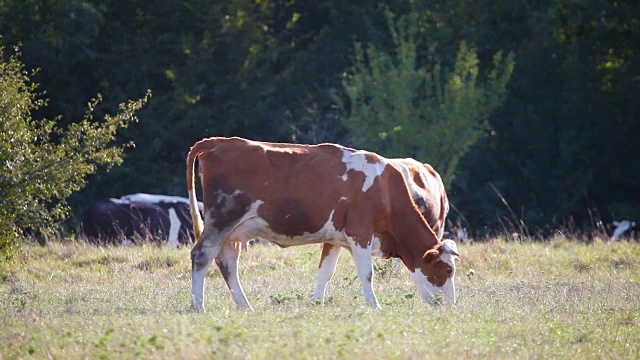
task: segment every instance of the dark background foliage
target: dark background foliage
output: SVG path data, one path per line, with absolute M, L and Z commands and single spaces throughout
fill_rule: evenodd
M 454 209 L 450 219 L 478 232 L 516 228 L 519 220 L 532 232 L 570 225 L 580 229 L 592 229 L 598 220 L 640 219 L 640 162 L 633 159 L 640 151 L 640 142 L 636 140 L 640 124 L 640 3 L 636 1 L 583 0 L 515 1 L 315 1 L 301 0 L 273 1 L 227 0 L 223 1 L 61 0 L 0 0 L 0 45 L 10 47 L 22 43 L 22 60 L 28 69 L 41 68 L 33 80 L 41 84 L 51 102 L 41 110 L 44 119 L 61 115 L 65 125 L 83 118 L 88 100 L 103 93 L 107 112 L 128 98 L 140 98 L 151 88 L 154 99 L 139 113 L 140 123 L 125 130 L 122 142 L 133 140 L 138 146 L 127 149 L 124 164 L 108 172 L 102 171 L 90 178 L 89 186 L 71 199 L 79 217 L 89 200 L 138 192 L 185 195 L 184 160 L 190 146 L 202 137 L 236 135 L 262 140 L 314 143 L 328 141 L 351 145 L 353 139 L 343 126 L 332 93 L 340 94 L 343 75 L 353 64 L 354 42 L 367 43 L 393 52 L 385 11 L 401 15 L 414 11 L 419 15 L 421 43 L 437 47 L 436 53 L 444 65 L 453 63 L 461 40 L 476 48 L 481 63 L 489 63 L 496 51 L 513 52 L 516 65 L 502 106 L 488 117 L 487 136 L 475 144 L 459 164 L 448 189 Z

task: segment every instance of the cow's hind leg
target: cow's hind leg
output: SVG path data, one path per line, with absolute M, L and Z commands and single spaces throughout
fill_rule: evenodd
M 328 243 L 324 243 L 323 246 L 321 258 L 318 271 L 318 278 L 315 291 L 312 297 L 312 301 L 318 303 L 323 303 L 327 284 L 334 274 L 341 250 L 341 247 Z
M 229 234 L 216 258 L 216 262 L 220 269 L 234 300 L 238 307 L 253 310 L 247 299 L 240 283 L 238 272 L 239 256 L 241 249 L 247 249 L 247 243 L 251 240 L 259 236 L 262 229 L 266 226 L 263 220 L 254 218 L 247 220 L 236 226 L 234 230 Z
M 204 311 L 204 286 L 205 280 L 209 267 L 214 259 L 218 254 L 221 248 L 224 238 L 217 234 L 213 234 L 206 229 L 194 246 L 191 251 L 192 269 L 192 289 L 191 310 Z
M 234 300 L 238 307 L 253 310 L 247 299 L 239 280 L 238 269 L 240 250 L 244 244 L 231 241 L 225 241 L 215 260 L 225 280 Z M 246 245 L 246 239 L 244 243 Z

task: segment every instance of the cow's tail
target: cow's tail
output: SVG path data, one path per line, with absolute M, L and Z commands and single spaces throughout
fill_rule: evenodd
M 190 209 L 196 242 L 200 239 L 202 233 L 204 228 L 203 220 L 200 214 L 197 197 L 196 189 L 195 163 L 199 154 L 203 152 L 203 142 L 201 141 L 195 144 L 190 150 L 187 157 L 187 171 L 186 175 L 187 179 L 187 185 L 189 197 Z

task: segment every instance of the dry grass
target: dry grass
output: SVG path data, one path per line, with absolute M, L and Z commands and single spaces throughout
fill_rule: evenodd
M 0 358 L 195 358 L 199 357 L 244 358 L 398 358 L 402 359 L 445 358 L 563 358 L 640 358 L 640 245 L 635 242 L 585 244 L 559 238 L 549 243 L 511 243 L 498 240 L 461 247 L 463 255 L 456 277 L 459 300 L 455 307 L 434 309 L 420 301 L 404 270 L 391 274 L 389 262 L 377 261 L 376 291 L 384 310 L 366 308 L 351 257 L 344 253 L 329 289 L 329 303 L 320 307 L 309 302 L 314 285 L 320 248 L 315 246 L 286 248 L 255 246 L 242 255 L 242 277 L 246 293 L 256 312 L 237 310 L 217 269 L 211 271 L 206 290 L 206 313 L 189 313 L 190 269 L 189 249 L 170 250 L 155 247 L 101 248 L 75 243 L 51 243 L 46 247 L 25 244 L 21 254 L 22 264 L 15 264 L 0 280 Z

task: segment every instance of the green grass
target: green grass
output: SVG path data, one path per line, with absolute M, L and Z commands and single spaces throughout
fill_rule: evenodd
M 0 278 L 0 358 L 93 358 L 116 359 L 145 358 L 294 358 L 379 358 L 383 359 L 466 358 L 513 359 L 523 358 L 610 359 L 640 358 L 640 245 L 635 242 L 585 244 L 562 239 L 546 243 L 510 243 L 499 240 L 459 247 L 462 255 L 456 276 L 459 303 L 452 307 L 434 308 L 421 301 L 405 269 L 393 273 L 389 262 L 376 260 L 375 288 L 383 310 L 366 308 L 351 257 L 345 251 L 328 290 L 328 303 L 322 306 L 310 304 L 320 252 L 319 246 L 286 248 L 255 246 L 241 256 L 241 274 L 245 291 L 256 312 L 238 311 L 215 265 L 206 285 L 205 313 L 188 312 L 190 297 L 190 249 L 169 250 L 155 247 L 101 248 L 70 242 L 50 242 L 46 247 L 23 245 L 19 262 Z

